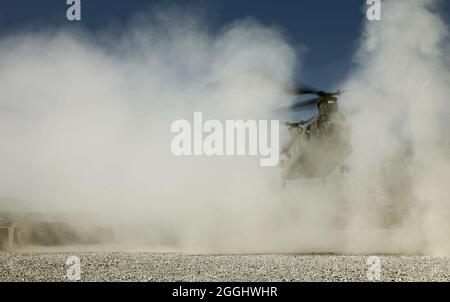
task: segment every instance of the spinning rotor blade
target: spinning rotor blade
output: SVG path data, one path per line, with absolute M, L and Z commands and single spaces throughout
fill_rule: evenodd
M 318 103 L 321 99 L 321 97 L 315 97 L 317 98 L 307 99 L 309 100 L 304 100 L 290 106 L 291 111 L 297 111 L 303 108 L 314 104 L 314 105 Z
M 295 87 L 290 87 L 287 89 L 287 93 L 288 92 L 295 95 L 314 94 L 319 94 L 320 92 L 320 91 L 314 88 L 306 86 L 299 86 Z
M 302 101 L 301 101 L 292 105 L 280 108 L 274 111 L 280 112 L 293 111 L 298 111 L 308 106 L 317 104 L 321 99 L 321 97 L 317 97 L 315 98 L 310 99 Z

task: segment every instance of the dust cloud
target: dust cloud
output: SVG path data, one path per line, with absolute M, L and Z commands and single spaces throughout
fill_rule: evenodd
M 445 185 L 450 176 L 450 146 L 449 142 L 450 112 L 448 104 L 450 72 L 448 59 L 449 49 L 449 28 L 439 10 L 442 1 L 383 1 L 382 21 L 375 22 L 367 21 L 356 57 L 357 66 L 343 86 L 355 87 L 355 91 L 348 93 L 342 103 L 351 118 L 353 130 L 353 153 L 350 160 L 353 171 L 353 184 L 346 187 L 346 194 L 352 200 L 354 215 L 350 223 L 356 230 L 364 230 L 369 226 L 379 228 L 378 232 L 367 232 L 356 240 L 349 236 L 347 248 L 368 251 L 439 254 L 449 254 L 449 231 L 450 189 Z
M 256 157 L 174 156 L 169 148 L 173 137 L 169 127 L 175 119 L 192 120 L 194 111 L 202 111 L 205 119 L 271 119 L 270 109 L 275 108 L 283 97 L 279 84 L 292 82 L 296 69 L 302 65 L 281 28 L 265 26 L 252 19 L 239 20 L 215 32 L 201 15 L 189 14 L 176 8 L 156 9 L 132 20 L 125 28 L 89 33 L 81 30 L 63 29 L 27 31 L 0 37 L 0 163 L 0 196 L 25 201 L 21 206 L 31 211 L 87 214 L 106 225 L 113 225 L 118 235 L 116 239 L 125 244 L 169 245 L 188 250 L 215 252 L 335 252 L 358 253 L 386 252 L 450 254 L 444 230 L 439 224 L 446 221 L 433 218 L 435 208 L 448 208 L 449 150 L 440 151 L 440 141 L 448 141 L 447 98 L 449 94 L 448 27 L 438 13 L 439 1 L 383 1 L 383 21 L 365 23 L 356 58 L 358 66 L 340 86 L 360 88 L 341 97 L 341 104 L 353 126 L 353 152 L 349 159 L 351 173 L 343 177 L 333 174 L 326 180 L 305 180 L 282 187 L 279 168 L 261 167 Z M 402 217 L 386 223 L 386 209 L 392 208 L 395 215 Z M 226 77 L 222 83 L 207 84 Z

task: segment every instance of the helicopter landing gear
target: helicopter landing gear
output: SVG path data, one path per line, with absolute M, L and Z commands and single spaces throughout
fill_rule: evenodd
M 286 181 L 283 177 L 282 179 L 282 185 L 283 191 L 286 187 Z
M 341 174 L 348 174 L 350 172 L 350 168 L 348 164 L 343 164 L 340 166 L 340 170 Z

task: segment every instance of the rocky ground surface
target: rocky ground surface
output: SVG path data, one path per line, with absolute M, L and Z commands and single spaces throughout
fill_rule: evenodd
M 450 258 L 419 256 L 379 256 L 379 264 L 368 256 L 311 255 L 211 255 L 172 253 L 127 252 L 93 252 L 17 251 L 15 252 L 0 252 L 0 281 L 67 281 L 67 271 L 73 267 L 65 263 L 69 257 L 74 255 L 80 258 L 81 266 L 81 281 L 367 281 L 371 278 L 379 278 L 383 281 L 450 281 Z

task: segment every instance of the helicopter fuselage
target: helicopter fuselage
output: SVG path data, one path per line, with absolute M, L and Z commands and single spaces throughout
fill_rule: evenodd
M 308 121 L 308 124 L 303 127 L 299 126 L 290 128 L 291 139 L 287 147 L 285 147 L 282 156 L 281 166 L 283 169 L 282 175 L 283 179 L 311 178 L 322 177 L 326 177 L 341 164 L 343 163 L 352 150 L 351 143 L 351 128 L 345 117 L 337 111 L 337 104 L 326 100 L 325 103 L 319 104 L 319 114 Z

